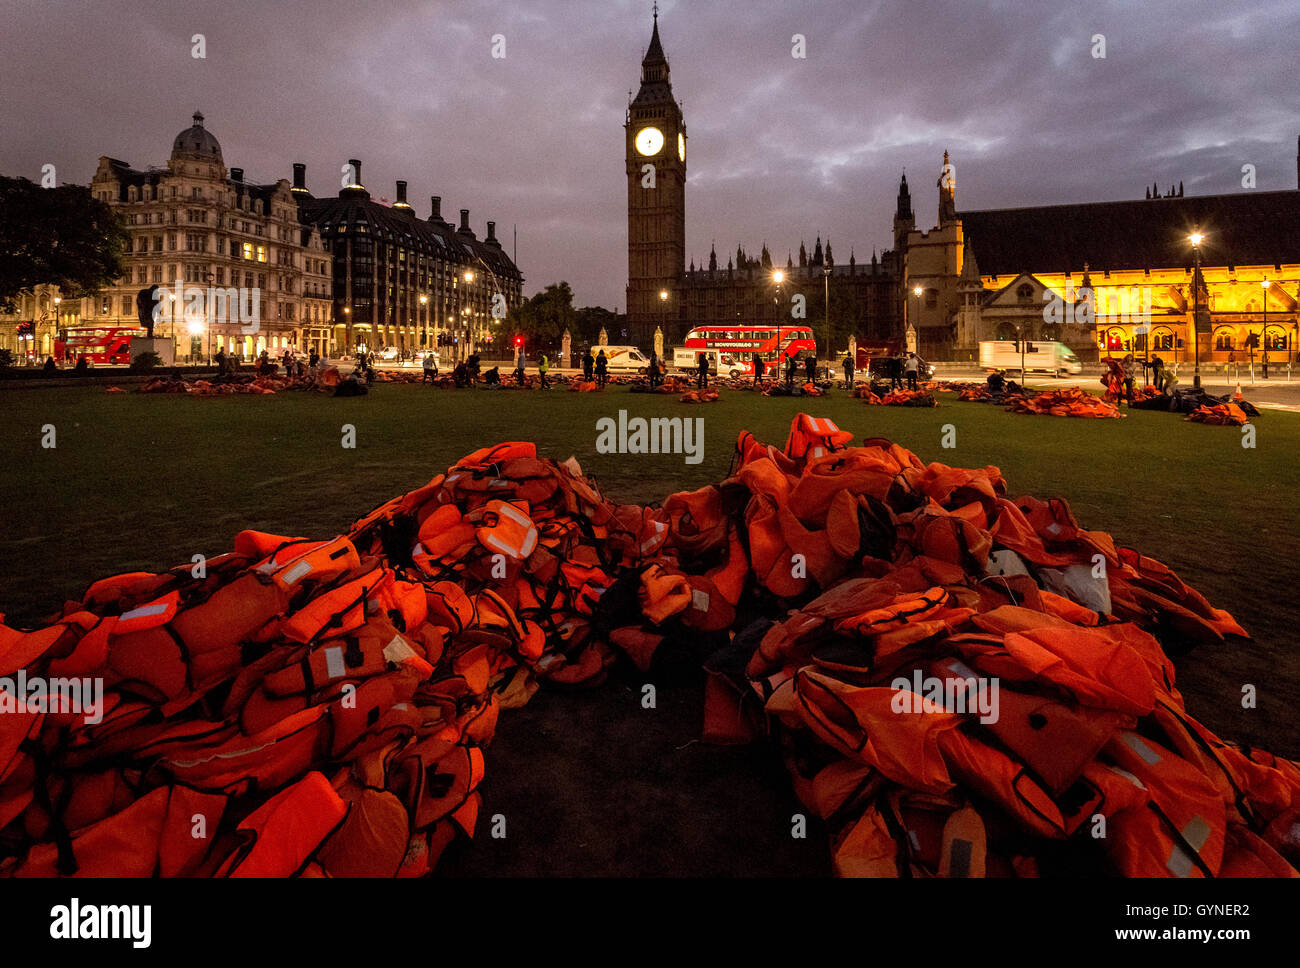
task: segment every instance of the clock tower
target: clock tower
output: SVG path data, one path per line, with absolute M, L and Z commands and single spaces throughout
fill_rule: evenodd
M 686 131 L 680 107 L 674 99 L 669 78 L 669 66 L 658 35 L 656 5 L 652 37 L 642 63 L 640 89 L 628 107 L 625 124 L 625 151 L 628 186 L 628 281 L 626 300 L 629 337 L 642 346 L 648 346 L 656 326 L 663 325 L 665 339 L 671 343 L 680 340 L 681 297 L 680 282 L 685 270 L 685 235 L 684 194 L 686 175 Z

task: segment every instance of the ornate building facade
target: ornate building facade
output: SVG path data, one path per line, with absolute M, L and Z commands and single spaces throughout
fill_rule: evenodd
M 389 206 L 373 200 L 361 181 L 361 160 L 353 159 L 348 163 L 352 180 L 333 197 L 314 197 L 305 186 L 305 165 L 295 163 L 293 193 L 302 221 L 319 231 L 332 262 L 332 329 L 329 343 L 340 350 L 392 346 L 408 352 L 440 345 L 442 357 L 459 359 L 484 348 L 494 339 L 493 323 L 522 302 L 522 274 L 496 237 L 496 223 L 488 220 L 486 237 L 479 239 L 469 225 L 469 209 L 461 209 L 459 228 L 441 218 L 441 196 L 432 196 L 429 218 L 419 218 L 407 200 L 407 182 L 396 181 L 396 202 Z
M 951 176 L 940 186 L 938 225 L 922 233 L 902 219 L 908 322 L 915 327 L 921 355 L 934 359 L 975 359 L 980 340 L 1025 338 L 1062 340 L 1086 361 L 1114 353 L 1159 353 L 1169 362 L 1190 361 L 1196 351 L 1204 362 L 1242 361 L 1267 349 L 1272 361 L 1295 361 L 1300 324 L 1300 239 L 1293 227 L 1300 222 L 1300 150 L 1297 146 L 1297 190 L 1254 191 L 1208 196 L 1186 196 L 1181 189 L 1146 191 L 1145 199 L 990 210 L 957 211 Z M 1200 326 L 1192 319 L 1200 306 Z
M 155 329 L 155 336 L 174 338 L 177 362 L 198 362 L 222 349 L 249 359 L 265 349 L 276 356 L 289 346 L 302 350 L 319 347 L 332 322 L 330 259 L 319 232 L 302 222 L 288 180 L 259 185 L 245 180 L 242 168 L 226 168 L 220 145 L 196 111 L 192 125 L 176 136 L 167 165 L 138 170 L 117 159 L 103 156 L 90 186 L 94 196 L 112 205 L 126 225 L 132 243 L 125 259 L 126 273 L 115 286 L 81 302 L 78 313 L 61 312 L 63 326 L 138 326 L 136 294 L 152 284 L 174 289 L 177 281 L 204 289 L 257 291 L 260 316 L 256 330 L 225 313 L 201 326 L 177 312 Z

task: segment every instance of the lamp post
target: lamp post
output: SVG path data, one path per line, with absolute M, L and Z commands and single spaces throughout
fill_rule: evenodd
M 422 332 L 420 345 L 425 353 L 430 352 L 428 345 L 427 307 L 428 299 L 427 294 L 420 294 L 419 301 L 421 306 L 420 313 L 420 323 Z
M 59 306 L 62 300 L 60 296 L 53 296 L 53 303 L 54 310 L 53 333 L 51 343 L 52 350 L 56 339 L 57 340 L 60 327 Z
M 832 268 L 831 264 L 825 264 L 823 268 L 824 284 L 824 303 L 827 338 L 826 350 L 828 363 L 828 368 L 832 368 L 833 359 L 832 336 L 829 311 L 829 280 L 832 273 Z
M 669 297 L 667 290 L 660 290 L 659 294 L 659 298 L 661 305 L 661 328 L 663 332 L 667 332 L 666 316 L 667 308 L 667 301 Z
M 468 358 L 470 337 L 469 332 L 469 315 L 468 308 L 464 306 L 465 298 L 462 290 L 459 294 L 458 303 L 460 307 L 461 322 L 465 337 L 464 346 L 460 348 L 464 358 Z M 475 276 L 473 270 L 466 270 L 462 276 L 462 281 L 468 285 L 474 281 Z
M 910 352 L 915 351 L 912 346 L 919 345 L 919 328 L 916 324 L 919 320 L 921 305 L 921 298 L 923 295 L 923 287 L 917 285 L 913 287 L 912 293 L 916 298 L 916 320 L 908 320 L 908 331 L 905 335 L 905 340 L 914 345 L 905 347 Z
M 1190 234 L 1189 239 L 1193 246 L 1194 254 L 1194 270 L 1192 282 L 1194 294 L 1193 337 L 1194 371 L 1193 386 L 1198 390 L 1201 386 L 1201 380 L 1199 368 L 1199 310 L 1200 270 L 1199 245 L 1205 236 L 1199 232 Z
M 774 305 L 776 309 L 777 321 L 777 338 L 775 360 L 777 367 L 777 377 L 779 381 L 782 358 L 782 313 L 781 306 L 782 288 L 785 276 L 783 271 L 777 270 L 773 274 L 772 278 L 776 288 L 774 299 Z
M 1268 326 L 1267 317 L 1268 309 L 1267 304 L 1268 294 L 1271 284 L 1266 276 L 1260 284 L 1263 290 L 1263 325 L 1262 332 L 1263 348 L 1262 367 L 1263 379 L 1268 380 L 1268 335 L 1267 328 Z

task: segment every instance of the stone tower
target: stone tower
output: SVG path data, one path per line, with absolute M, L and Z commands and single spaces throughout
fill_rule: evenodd
M 661 324 L 670 343 L 681 340 L 679 282 L 685 270 L 685 229 L 686 131 L 681 109 L 673 97 L 669 75 L 669 64 L 659 40 L 656 6 L 652 36 L 642 64 L 640 89 L 629 105 L 625 122 L 625 153 L 628 188 L 628 279 L 626 298 L 629 337 L 646 347 L 656 327 Z

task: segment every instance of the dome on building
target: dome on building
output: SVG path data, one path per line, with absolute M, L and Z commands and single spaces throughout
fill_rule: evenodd
M 176 136 L 173 146 L 173 155 L 182 154 L 201 157 L 211 160 L 221 161 L 221 148 L 216 138 L 203 127 L 204 118 L 201 112 L 196 111 L 193 116 L 193 125 Z

